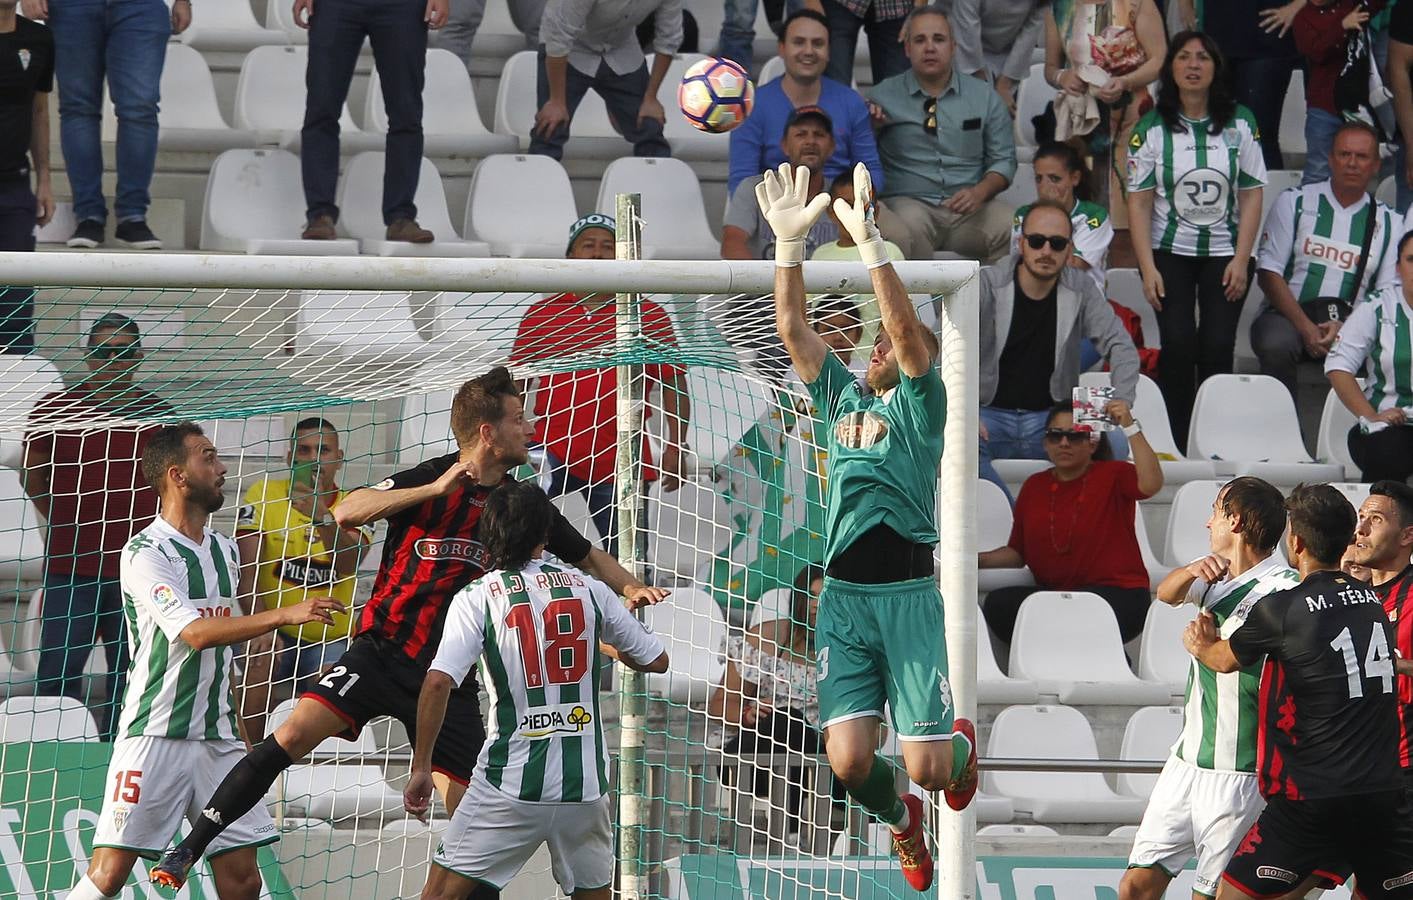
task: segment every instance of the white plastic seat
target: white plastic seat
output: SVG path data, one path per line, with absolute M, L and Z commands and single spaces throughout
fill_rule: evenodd
M 236 128 L 271 134 L 271 140 L 291 150 L 299 145 L 306 104 L 305 72 L 308 58 L 308 48 L 303 46 L 262 46 L 249 51 L 242 64 L 235 96 L 234 120 Z M 345 102 L 339 121 L 342 149 L 346 151 L 359 149 L 358 130 Z M 379 145 L 382 141 L 381 136 L 372 136 Z M 280 0 L 274 0 L 272 6 L 279 5 Z M 372 146 L 366 139 L 363 144 Z
M 210 9 L 203 9 L 200 15 L 194 16 L 190 25 L 180 36 L 181 42 L 198 51 L 246 52 L 256 47 L 289 43 L 289 37 L 281 31 L 264 27 L 256 20 L 248 0 L 224 0 L 212 4 Z M 167 96 L 164 83 L 162 96 L 165 104 Z M 278 5 L 286 0 L 272 0 L 272 5 Z
M 1184 690 L 1191 659 L 1190 655 L 1182 644 L 1182 634 L 1187 625 L 1196 616 L 1197 608 L 1190 604 L 1174 606 L 1156 600 L 1149 608 L 1142 636 L 1138 661 L 1138 673 L 1141 678 L 1166 685 L 1174 696 L 1180 695 Z
M 1319 462 L 1342 466 L 1345 478 L 1359 477 L 1360 471 L 1348 449 L 1348 433 L 1358 422 L 1357 417 L 1346 408 L 1332 389 L 1327 395 L 1322 413 L 1318 431 L 1316 457 Z
M 994 198 L 1004 204 L 1016 209 L 1026 204 L 1033 203 L 1037 198 L 1034 176 L 1034 167 L 1032 163 L 1025 162 L 1017 164 L 1016 172 L 1008 187 Z
M 1177 446 L 1172 431 L 1165 400 L 1158 385 L 1148 376 L 1139 374 L 1132 414 L 1142 423 L 1144 436 L 1159 458 L 1164 480 L 1164 488 L 1174 488 L 1189 481 L 1214 478 L 1217 470 L 1211 461 L 1186 458 Z M 1110 385 L 1110 372 L 1088 372 L 1080 374 L 1080 384 L 1087 386 Z
M 1021 81 L 1016 90 L 1017 112 L 1015 119 L 1015 143 L 1018 160 L 1031 162 L 1038 145 L 1033 122 L 1034 117 L 1042 115 L 1047 105 L 1055 99 L 1056 91 L 1044 80 L 1044 64 L 1033 64 L 1029 75 Z
M 81 701 L 67 696 L 11 696 L 0 704 L 0 743 L 16 743 L 50 741 L 99 741 L 100 734 L 91 714 Z
M 536 94 L 537 72 L 536 50 L 525 50 L 514 54 L 507 59 L 499 80 L 492 132 L 517 138 L 520 150 L 528 150 L 532 126 L 539 107 Z M 586 93 L 574 114 L 570 129 L 570 137 L 565 149 L 566 155 L 575 158 L 612 159 L 631 151 L 624 139 L 612 129 L 605 104 L 597 93 L 591 90 Z
M 1279 485 L 1338 480 L 1343 476 L 1343 466 L 1315 463 L 1305 449 L 1293 400 L 1285 386 L 1271 376 L 1226 374 L 1208 377 L 1199 387 L 1193 409 L 1188 441 L 1189 452 L 1195 457 L 1220 461 L 1219 474 L 1253 475 Z
M 1020 486 L 1032 475 L 1045 471 L 1053 466 L 1048 459 L 995 459 L 992 464 L 997 473 L 1006 484 L 1012 488 L 1013 495 L 1018 494 Z
M 994 824 L 981 827 L 977 832 L 977 837 L 1007 838 L 1058 837 L 1060 833 L 1048 826 L 1035 824 Z
M 1137 504 L 1135 510 L 1135 534 L 1144 566 L 1149 575 L 1150 589 L 1155 590 L 1169 571 L 1169 567 L 1165 565 L 1153 548 L 1148 532 L 1143 510 L 1143 504 Z
M 782 57 L 775 55 L 763 64 L 756 79 L 756 84 L 758 88 L 782 76 L 785 72 L 785 64 Z
M 491 366 L 507 364 L 510 359 L 518 327 L 530 307 L 541 299 L 542 294 L 522 292 L 489 292 L 473 293 L 443 292 L 436 298 L 435 321 L 435 343 L 452 348 L 454 364 L 464 371 L 480 371 Z M 533 365 L 520 365 L 515 368 L 517 376 L 533 374 Z
M 454 392 L 449 390 L 407 396 L 403 400 L 397 460 L 400 467 L 414 466 L 424 460 L 452 452 L 456 447 L 450 424 L 450 410 Z
M 339 822 L 344 820 L 401 818 L 404 814 L 402 794 L 388 786 L 381 766 L 353 763 L 324 763 L 293 765 L 285 774 L 284 796 L 287 810 L 293 815 Z
M 1303 155 L 1306 151 L 1304 128 L 1307 106 L 1303 71 L 1298 67 L 1293 72 L 1283 105 L 1280 121 L 1279 136 L 1282 153 Z
M 309 29 L 299 27 L 294 18 L 292 0 L 268 0 L 265 23 L 268 28 L 276 31 L 285 36 L 285 42 L 297 45 L 306 45 L 308 41 Z
M 1136 837 L 1139 825 L 1123 825 L 1114 828 L 1109 832 L 1108 837 L 1120 839 L 1131 842 Z
M 358 240 L 364 253 L 387 257 L 484 257 L 489 255 L 489 247 L 481 242 L 461 240 L 452 224 L 440 174 L 434 164 L 424 157 L 421 161 L 418 185 L 414 198 L 417 222 L 436 236 L 432 242 L 423 244 L 385 240 L 386 226 L 383 220 L 382 199 L 385 154 L 379 150 L 355 154 L 347 163 L 339 185 L 337 202 L 341 213 L 339 227 Z
M 1358 510 L 1364 501 L 1368 498 L 1372 485 L 1367 483 L 1353 482 L 1331 482 L 1330 485 L 1344 494 L 1354 508 Z
M 1020 704 L 1037 702 L 1039 691 L 1034 682 L 1005 675 L 998 666 L 993 649 L 989 632 L 984 622 L 979 621 L 977 629 L 977 696 L 979 702 L 989 704 Z
M 298 351 L 307 351 L 321 357 L 328 354 L 353 360 L 371 362 L 401 362 L 410 366 L 424 361 L 426 344 L 417 332 L 411 318 L 408 292 L 371 292 L 311 291 L 301 294 L 298 315 Z
M 1105 705 L 1142 705 L 1166 703 L 1170 695 L 1167 685 L 1142 681 L 1129 668 L 1115 617 L 1105 600 L 1087 592 L 1040 591 L 1029 596 L 1020 607 L 1011 644 L 1009 671 L 1016 677 L 1036 681 L 1041 694 L 1056 694 L 1062 703 Z
M 26 421 L 36 403 L 49 393 L 64 389 L 63 380 L 54 364 L 37 353 L 27 355 L 9 354 L 0 355 L 0 411 L 6 419 L 16 422 Z M 0 466 L 16 469 L 22 468 L 24 455 L 24 429 L 0 431 Z
M 981 550 L 994 549 L 1008 544 L 1013 520 L 1011 506 L 1000 487 L 984 479 L 978 479 L 976 488 L 977 524 L 976 546 Z M 1034 584 L 1033 576 L 1027 566 L 1017 569 L 978 569 L 978 589 L 984 593 L 1002 587 Z
M 1392 208 L 1396 206 L 1397 196 L 1397 176 L 1391 175 L 1381 180 L 1375 193 L 1375 198 L 1377 201 L 1385 204 Z
M 649 690 L 674 702 L 698 704 L 704 703 L 713 689 L 720 684 L 724 674 L 724 664 L 720 655 L 726 628 L 720 607 L 708 593 L 692 588 L 675 589 L 670 601 L 647 608 L 644 620 L 662 641 L 669 658 L 669 672 L 662 674 L 649 674 L 647 678 Z
M 1170 706 L 1152 706 L 1138 709 L 1127 722 L 1121 745 L 1120 759 L 1127 761 L 1164 761 L 1182 730 L 1184 714 L 1182 708 Z M 1117 777 L 1118 793 L 1148 800 L 1157 781 L 1158 775 L 1121 773 Z
M 730 513 L 723 498 L 711 487 L 689 479 L 681 482 L 676 491 L 665 492 L 659 479 L 647 491 L 646 515 L 648 531 L 647 560 L 656 572 L 671 573 L 683 578 L 693 578 L 727 548 L 733 536 Z
M 692 414 L 688 430 L 688 441 L 703 463 L 713 463 L 729 459 L 741 437 L 761 419 L 775 404 L 774 390 L 739 373 L 722 369 L 694 366 L 688 369 L 687 382 Z
M 12 586 L 20 582 L 37 582 L 44 576 L 45 540 L 38 514 L 22 488 L 20 473 L 13 469 L 0 468 L 0 583 L 7 583 Z
M 1304 171 L 1297 169 L 1290 170 L 1271 170 L 1267 172 L 1267 183 L 1263 189 L 1262 202 L 1262 216 L 1265 221 L 1279 196 L 1287 189 L 1300 186 Z M 1303 152 L 1304 144 L 1303 131 L 1304 111 L 1299 112 L 1299 120 L 1301 124 L 1300 151 L 1290 149 L 1283 134 L 1281 141 L 1283 153 Z M 1301 73 L 1297 70 L 1294 77 L 1301 78 Z
M 490 154 L 512 152 L 517 148 L 517 142 L 508 136 L 492 134 L 483 124 L 469 74 L 461 59 L 447 49 L 431 48 L 427 50 L 423 96 L 424 153 L 430 156 L 482 157 Z M 375 66 L 368 83 L 362 128 L 369 133 L 385 134 L 388 129 L 388 118 L 381 87 L 380 76 Z
M 1211 552 L 1206 525 L 1212 511 L 1212 506 L 1224 482 L 1214 480 L 1190 481 L 1177 490 L 1170 508 L 1164 555 L 1169 569 L 1185 565 Z
M 788 587 L 780 587 L 763 592 L 753 605 L 747 623 L 748 627 L 754 627 L 759 624 L 775 620 L 792 618 L 792 608 L 793 590 Z
M 200 242 L 201 249 L 230 251 L 264 255 L 352 255 L 358 252 L 358 242 L 348 239 L 326 240 L 302 240 L 301 233 L 306 219 L 299 158 L 289 151 L 277 149 L 233 149 L 221 153 L 211 166 L 204 198 Z
M 36 228 L 35 235 L 37 244 L 65 244 L 77 226 L 77 220 L 74 214 L 72 201 L 55 201 L 53 216 L 47 224 Z
M 1143 799 L 1116 794 L 1100 773 L 1050 773 L 989 770 L 982 773 L 982 785 L 985 790 L 1011 799 L 1017 811 L 1030 814 L 1037 823 L 1131 823 L 1140 820 L 1145 804 Z M 1098 759 L 1098 752 L 1093 731 L 1082 713 L 1068 706 L 1012 706 L 1000 712 L 993 723 L 985 755 L 990 758 L 1019 758 Z
M 1161 347 L 1161 336 L 1155 310 L 1147 301 L 1143 292 L 1141 276 L 1137 269 L 1129 268 L 1109 268 L 1107 272 L 1107 281 L 1108 295 L 1113 301 L 1138 313 L 1143 334 L 1145 346 L 1155 348 Z
M 167 44 L 165 61 L 160 83 L 161 101 L 159 112 L 159 145 L 163 150 L 181 151 L 216 152 L 237 147 L 250 147 L 273 140 L 273 135 L 231 128 L 220 111 L 212 74 L 202 54 L 190 45 L 176 42 Z M 241 7 L 245 5 L 241 0 L 229 0 L 228 6 Z
M 659 88 L 658 97 L 664 108 L 668 111 L 664 125 L 664 135 L 671 145 L 674 158 L 691 160 L 727 160 L 729 153 L 730 134 L 704 132 L 692 125 L 686 117 L 678 113 L 677 94 L 678 88 L 688 68 L 706 57 L 702 54 L 679 54 L 674 58 Z M 653 55 L 649 54 L 646 60 L 649 67 L 653 65 Z
M 641 215 L 645 225 L 643 231 L 643 254 L 645 259 L 715 259 L 719 257 L 719 244 L 709 225 L 697 175 L 688 164 L 679 159 L 622 157 L 609 164 L 600 183 L 596 209 L 611 214 L 615 209 L 615 198 L 618 193 L 639 193 L 641 197 Z
M 488 156 L 477 165 L 471 180 L 464 221 L 464 233 L 468 239 L 486 241 L 493 255 L 517 258 L 564 258 L 567 249 L 569 229 L 578 217 L 569 176 L 558 161 L 543 155 L 499 154 Z

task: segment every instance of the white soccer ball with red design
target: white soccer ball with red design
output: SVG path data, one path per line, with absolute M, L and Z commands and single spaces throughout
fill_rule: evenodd
M 733 61 L 723 58 L 709 57 L 694 64 L 686 71 L 678 90 L 679 106 L 684 116 L 694 127 L 709 133 L 719 133 L 729 131 L 743 122 L 751 112 L 754 98 L 754 88 L 745 69 Z

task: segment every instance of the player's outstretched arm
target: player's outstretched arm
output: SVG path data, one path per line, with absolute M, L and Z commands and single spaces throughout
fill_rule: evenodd
M 212 647 L 238 644 L 271 632 L 283 626 L 296 626 L 308 623 L 335 624 L 333 614 L 346 610 L 343 603 L 331 597 L 312 597 L 294 606 L 261 611 L 247 616 L 198 618 L 184 627 L 180 633 L 180 639 L 198 651 Z
M 416 736 L 409 780 L 404 790 L 404 806 L 408 813 L 425 822 L 434 788 L 431 770 L 432 752 L 444 721 L 450 694 L 454 685 L 452 677 L 444 672 L 435 669 L 428 671 L 419 694 L 416 723 Z
M 388 517 L 434 498 L 451 494 L 459 487 L 474 483 L 479 475 L 473 463 L 456 461 L 439 477 L 430 483 L 404 488 L 365 487 L 352 491 L 332 509 L 332 514 L 340 529 L 354 529 Z
M 668 672 L 669 658 L 665 650 L 649 662 L 641 662 L 633 658 L 627 653 L 605 642 L 600 642 L 600 650 L 607 656 L 636 671 L 654 674 L 662 674 Z
M 648 586 L 634 578 L 615 558 L 595 546 L 584 559 L 578 561 L 573 564 L 610 587 L 613 591 L 627 601 L 628 608 L 634 610 L 643 606 L 656 604 L 667 598 L 671 593 L 670 589 Z
M 822 338 L 810 327 L 805 311 L 805 295 L 801 268 L 805 247 L 805 237 L 828 203 L 827 193 L 808 199 L 809 173 L 806 167 L 800 166 L 792 172 L 789 163 L 782 163 L 778 170 L 766 170 L 756 188 L 758 204 L 776 238 L 775 252 L 776 268 L 774 293 L 777 331 L 801 379 L 807 384 L 815 382 L 829 350 Z
M 874 219 L 876 209 L 871 176 L 863 162 L 854 167 L 854 203 L 849 205 L 841 198 L 834 200 L 834 213 L 848 231 L 858 247 L 863 260 L 868 266 L 880 312 L 882 328 L 892 342 L 900 370 L 910 378 L 922 377 L 932 365 L 932 344 L 904 286 L 894 268 Z

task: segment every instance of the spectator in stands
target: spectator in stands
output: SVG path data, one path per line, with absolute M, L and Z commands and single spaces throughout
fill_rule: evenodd
M 1023 221 L 1020 254 L 982 272 L 981 284 L 979 397 L 981 428 L 980 475 L 1010 493 L 992 464 L 993 459 L 1044 459 L 1049 448 L 1043 443 L 1054 404 L 1071 399 L 1073 388 L 1079 385 L 1081 342 L 1087 338 L 1110 365 L 1116 396 L 1130 405 L 1135 398 L 1140 364 L 1133 342 L 1102 293 L 1088 276 L 1068 264 L 1072 249 L 1070 214 L 1066 208 L 1048 199 L 1034 203 Z
M 1009 185 L 1016 171 L 1013 123 L 1000 97 L 987 84 L 954 72 L 952 29 L 947 16 L 939 6 L 920 6 L 908 15 L 902 37 L 911 69 L 877 84 L 869 95 L 879 127 L 879 145 L 886 181 L 880 192 L 904 228 L 889 237 L 900 245 L 908 259 L 926 259 L 939 249 L 992 263 L 1005 256 L 1009 242 L 1011 209 L 994 198 Z
M 617 521 L 614 486 L 617 421 L 616 403 L 617 373 L 613 366 L 541 375 L 535 395 L 535 439 L 543 446 L 548 474 L 547 493 L 556 500 L 570 490 L 582 494 L 588 503 L 590 515 L 609 555 L 617 555 Z M 616 339 L 614 293 L 564 294 L 546 297 L 530 307 L 518 327 L 511 354 L 511 365 L 523 365 L 578 354 L 609 351 Z M 646 367 L 647 376 L 659 386 L 665 436 L 662 461 L 655 467 L 646 438 L 642 450 L 644 481 L 650 483 L 661 478 L 664 491 L 674 491 L 680 483 L 690 414 L 685 371 L 675 365 L 651 364 Z M 567 258 L 613 260 L 617 223 L 607 215 L 591 214 L 578 219 L 570 228 Z M 676 345 L 676 338 L 668 314 L 654 302 L 643 300 L 642 332 L 648 339 Z
M 758 0 L 724 0 L 724 14 L 717 49 L 718 55 L 735 61 L 748 71 L 752 70 L 754 63 L 754 41 L 756 36 L 755 25 L 758 9 L 762 4 L 771 30 L 782 39 L 793 14 L 805 8 L 819 14 L 823 24 L 823 10 L 820 0 L 766 0 L 763 4 Z M 820 64 L 821 71 L 827 59 L 827 54 Z
M 1134 125 L 1153 102 L 1146 88 L 1158 75 L 1166 48 L 1162 16 L 1153 0 L 1054 0 L 1046 10 L 1045 81 L 1060 92 L 1055 101 L 1056 114 L 1075 104 L 1093 125 L 1090 129 L 1056 130 L 1058 139 L 1080 138 L 1094 174 L 1092 201 L 1108 209 L 1116 228 L 1126 228 L 1128 217 L 1124 202 L 1124 177 L 1129 138 Z M 1088 116 L 1087 101 L 1091 98 L 1095 104 L 1092 117 Z
M 46 224 L 52 219 L 54 204 L 49 161 L 49 96 L 52 89 L 54 68 L 54 42 L 50 28 L 15 15 L 16 0 L 0 0 L 0 251 L 35 251 L 35 228 Z M 22 354 L 33 352 L 33 289 L 0 286 L 0 352 Z
M 1037 148 L 1033 158 L 1034 178 L 1037 198 L 1054 202 L 1070 211 L 1073 251 L 1070 256 L 1069 265 L 1089 274 L 1103 293 L 1106 289 L 1107 255 L 1114 233 L 1107 208 L 1089 201 L 1089 173 L 1082 156 L 1071 144 L 1048 142 Z M 1011 254 L 1018 254 L 1021 249 L 1023 220 L 1034 204 L 1025 204 L 1016 211 L 1012 228 Z
M 1337 96 L 1336 83 L 1346 62 L 1346 46 L 1349 37 L 1363 30 L 1371 15 L 1381 11 L 1385 0 L 1310 0 L 1295 18 L 1292 30 L 1296 47 L 1304 58 L 1306 71 L 1305 82 L 1306 117 L 1305 124 L 1306 157 L 1301 184 L 1309 184 L 1325 180 L 1330 176 L 1329 158 L 1335 134 L 1345 119 L 1346 108 Z M 1367 86 L 1361 102 L 1368 101 Z
M 487 7 L 487 0 L 449 0 L 445 24 L 439 31 L 429 36 L 428 46 L 448 50 L 461 59 L 470 73 L 472 65 L 474 39 L 482 23 Z M 508 10 L 513 24 L 524 35 L 527 48 L 538 47 L 540 22 L 546 0 L 508 0 Z
M 823 752 L 819 719 L 814 636 L 819 597 L 825 574 L 819 566 L 811 565 L 800 570 L 792 587 L 789 617 L 759 622 L 744 633 L 726 638 L 724 679 L 710 697 L 706 715 L 736 730 L 734 735 L 722 746 L 725 757 L 783 754 L 817 755 Z M 791 765 L 785 813 L 792 817 L 786 831 L 797 832 L 803 814 L 802 765 Z M 762 791 L 770 765 L 741 766 L 744 790 Z M 737 767 L 724 764 L 721 776 L 729 781 Z
M 283 477 L 266 477 L 249 486 L 238 513 L 236 535 L 242 561 L 237 596 L 244 613 L 297 605 L 312 596 L 332 596 L 351 611 L 359 565 L 373 538 L 372 527 L 341 529 L 330 511 L 346 496 L 336 481 L 344 460 L 336 427 L 322 418 L 303 418 L 295 425 L 287 457 L 290 471 Z M 350 621 L 348 612 L 336 612 L 333 627 L 315 622 L 285 627 L 248 643 L 242 706 L 251 742 L 262 739 L 272 680 L 288 684 L 296 694 L 301 692 L 347 649 Z
M 774 234 L 756 202 L 756 191 L 762 180 L 761 174 L 757 174 L 738 185 L 728 205 L 722 228 L 721 255 L 723 259 L 774 259 Z M 831 118 L 820 107 L 801 107 L 790 113 L 780 143 L 791 170 L 802 165 L 810 171 L 809 194 L 813 197 L 825 190 L 824 165 L 835 149 Z M 820 218 L 806 237 L 806 252 L 811 253 L 818 247 L 837 239 L 840 233 L 835 220 Z
M 822 77 L 830 56 L 829 37 L 826 20 L 820 13 L 806 9 L 791 14 L 785 21 L 778 49 L 785 66 L 784 75 L 758 87 L 751 115 L 730 134 L 728 192 L 733 196 L 741 181 L 759 177 L 764 170 L 776 168 L 786 157 L 778 139 L 796 109 L 815 108 L 823 111 L 833 126 L 834 149 L 823 167 L 824 178 L 832 179 L 842 173 L 851 173 L 855 162 L 866 163 L 877 187 L 883 184 L 883 170 L 864 98 L 844 83 Z
M 118 122 L 116 155 L 115 240 L 134 249 L 161 249 L 161 243 L 146 222 L 158 145 L 158 104 L 168 38 L 187 29 L 193 13 L 189 0 L 172 0 L 171 9 L 158 0 L 124 0 L 119 11 L 112 4 L 70 0 L 20 0 L 25 18 L 47 21 L 52 30 L 59 95 L 60 138 L 77 224 L 67 246 L 91 249 L 104 244 L 108 210 L 102 187 L 104 164 L 100 139 L 105 77 Z
M 844 365 L 854 371 L 854 355 L 863 342 L 864 334 L 863 320 L 859 304 L 849 297 L 842 295 L 823 295 L 817 298 L 811 310 L 812 327 L 824 340 L 829 349 L 837 356 Z M 861 378 L 864 373 L 861 368 L 856 372 Z M 860 362 L 866 366 L 867 360 L 862 358 Z
M 659 88 L 682 41 L 682 0 L 548 0 L 542 20 L 537 85 L 538 110 L 532 130 L 529 152 L 561 159 L 573 116 L 586 92 L 591 88 L 604 100 L 610 120 L 632 146 L 635 157 L 668 157 L 672 152 L 662 133 L 667 116 L 658 98 Z M 650 73 L 636 35 L 636 24 L 652 14 L 656 28 L 654 63 Z
M 1003 587 L 990 592 L 983 603 L 983 614 L 994 636 L 1009 644 L 1021 604 L 1031 594 L 1041 590 L 1090 591 L 1104 598 L 1113 610 L 1125 643 L 1141 634 L 1150 603 L 1149 580 L 1135 534 L 1136 503 L 1154 495 L 1164 485 L 1160 464 L 1126 402 L 1113 399 L 1105 410 L 1128 437 L 1134 463 L 1113 461 L 1108 445 L 1108 435 L 1075 428 L 1072 407 L 1068 402 L 1055 405 L 1048 416 L 1044 438 L 1046 453 L 1054 466 L 1027 479 L 1015 504 L 1013 530 L 1006 546 L 979 553 L 980 568 L 1030 568 L 1036 585 Z
M 858 261 L 862 259 L 857 245 L 848 231 L 839 220 L 833 206 L 834 201 L 840 200 L 851 206 L 854 202 L 853 172 L 846 171 L 835 177 L 830 185 L 831 204 L 826 209 L 837 230 L 837 240 L 818 245 L 810 255 L 810 259 L 845 261 Z M 890 259 L 897 261 L 905 258 L 900 247 L 891 240 L 885 240 L 884 244 Z
M 25 442 L 23 488 L 48 528 L 37 691 L 44 695 L 64 695 L 85 701 L 84 669 L 98 637 L 102 637 L 107 658 L 106 703 L 93 711 L 105 740 L 113 737 L 128 664 L 128 647 L 119 577 L 120 550 L 157 513 L 157 497 L 141 475 L 140 456 L 154 428 L 135 425 L 93 427 L 116 418 L 148 421 L 172 414 L 171 406 L 137 385 L 136 374 L 143 355 L 140 331 L 132 318 L 110 312 L 95 321 L 88 334 L 85 378 L 76 385 L 44 396 L 31 412 Z
M 1352 307 L 1372 290 L 1393 286 L 1397 281 L 1395 244 L 1402 232 L 1401 222 L 1394 212 L 1367 192 L 1369 181 L 1380 169 L 1379 141 L 1373 129 L 1360 121 L 1342 124 L 1334 137 L 1330 178 L 1283 191 L 1268 214 L 1258 257 L 1258 280 L 1267 304 L 1252 322 L 1250 337 L 1262 373 L 1281 379 L 1294 397 L 1299 398 L 1297 372 L 1302 363 L 1313 365 L 1324 358 Z M 1297 409 L 1319 409 L 1319 404 L 1297 404 Z M 1302 423 L 1309 434 L 1315 422 Z
M 1348 448 L 1366 484 L 1385 479 L 1405 481 L 1413 474 L 1413 232 L 1405 233 L 1399 241 L 1397 268 L 1400 284 L 1375 291 L 1349 315 L 1325 359 L 1325 371 L 1335 393 L 1347 409 L 1360 419 L 1348 434 Z M 1366 370 L 1365 383 L 1362 390 L 1355 377 Z
M 1237 326 L 1254 264 L 1252 253 L 1259 229 L 1266 172 L 1251 111 L 1233 101 L 1229 88 L 1224 61 L 1214 41 L 1203 33 L 1183 32 L 1174 37 L 1162 67 L 1156 108 L 1144 116 L 1133 131 L 1128 158 L 1130 232 L 1146 299 L 1157 310 L 1162 350 L 1159 360 L 1159 378 L 1177 441 L 1185 446 L 1197 383 L 1212 375 L 1232 371 Z
M 1397 195 L 1396 209 L 1405 214 L 1413 203 L 1413 153 L 1408 153 L 1404 145 L 1413 140 L 1413 75 L 1413 11 L 1413 3 L 1403 2 L 1394 4 L 1389 20 L 1387 64 L 1385 68 L 1387 84 L 1392 94 L 1392 101 L 1403 153 L 1403 170 L 1396 172 Z
M 886 79 L 907 71 L 909 62 L 900 45 L 901 35 L 905 29 L 905 21 L 915 7 L 913 0 L 821 0 L 824 14 L 829 24 L 829 40 L 833 49 L 824 75 L 844 85 L 853 85 L 855 54 L 860 29 L 865 32 L 868 41 L 872 82 L 876 85 Z
M 306 78 L 307 98 L 301 137 L 301 164 L 308 220 L 302 236 L 307 240 L 335 240 L 339 210 L 334 201 L 339 168 L 339 123 L 365 36 L 370 41 L 388 116 L 382 210 L 388 241 L 430 243 L 436 236 L 417 224 L 414 199 L 419 181 L 423 149 L 422 102 L 428 29 L 439 29 L 447 22 L 447 0 L 396 0 L 381 4 L 367 4 L 354 0 L 318 0 L 319 10 L 315 16 L 315 0 L 294 0 L 294 23 L 310 31 Z
M 1263 158 L 1268 170 L 1284 169 L 1280 140 L 1280 126 L 1283 108 L 1292 75 L 1300 60 L 1294 41 L 1285 29 L 1264 27 L 1272 13 L 1278 12 L 1283 0 L 1250 0 L 1242 3 L 1204 3 L 1201 24 L 1185 24 L 1179 30 L 1203 30 L 1214 38 L 1227 61 L 1232 93 L 1237 101 L 1251 110 L 1257 123 Z
M 1043 38 L 1045 0 L 953 0 L 950 10 L 956 46 L 956 68 L 962 72 L 991 82 L 1014 118 L 1016 113 L 1017 87 L 1030 73 L 1033 52 Z

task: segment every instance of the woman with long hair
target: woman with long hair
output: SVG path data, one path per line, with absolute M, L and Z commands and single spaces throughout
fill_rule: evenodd
M 1158 375 L 1177 441 L 1185 446 L 1197 384 L 1206 377 L 1232 371 L 1237 326 L 1254 264 L 1252 253 L 1259 230 L 1266 173 L 1253 114 L 1235 101 L 1229 89 L 1225 62 L 1214 40 L 1203 33 L 1188 31 L 1174 36 L 1160 75 L 1160 88 L 1155 108 L 1139 122 L 1130 141 L 1128 202 L 1132 240 L 1147 300 L 1157 311 L 1162 347 Z
M 1042 200 L 1050 200 L 1070 211 L 1073 251 L 1068 264 L 1087 273 L 1096 281 L 1102 293 L 1106 288 L 1107 255 L 1114 232 L 1107 209 L 1091 201 L 1088 180 L 1090 174 L 1082 155 L 1071 144 L 1048 141 L 1037 149 L 1033 158 L 1035 184 L 1037 197 Z M 1023 221 L 1033 204 L 1026 204 L 1017 210 L 1012 229 L 1012 254 L 1018 254 Z

